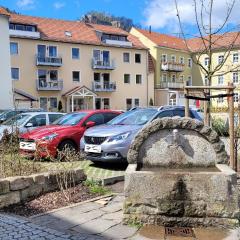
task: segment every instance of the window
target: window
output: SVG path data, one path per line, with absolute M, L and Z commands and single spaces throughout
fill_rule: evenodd
M 15 24 L 15 29 L 18 30 L 25 31 L 25 26 L 23 25 L 17 24 L 16 26 Z
M 51 97 L 49 98 L 50 106 L 50 111 L 52 109 L 56 109 L 57 107 L 57 98 L 53 97 Z
M 204 61 L 204 65 L 207 66 L 209 65 L 209 57 L 205 57 Z
M 219 55 L 221 56 L 218 56 L 218 64 L 221 64 L 224 60 L 224 56 L 223 55 Z
M 13 55 L 17 55 L 18 53 L 18 43 L 14 42 L 10 42 L 10 54 Z
M 188 76 L 187 86 L 192 86 L 192 76 Z
M 237 63 L 239 58 L 238 53 L 233 53 L 233 63 Z
M 126 84 L 130 84 L 130 74 L 124 74 L 124 83 Z
M 224 102 L 224 98 L 222 97 L 221 97 L 217 99 L 217 103 L 223 103 Z
M 171 55 L 171 62 L 175 63 L 176 61 L 176 56 L 175 55 Z
M 100 82 L 100 77 L 101 77 L 100 73 L 96 73 L 95 71 L 94 76 L 94 81 L 96 82 Z
M 182 109 L 177 109 L 173 110 L 173 116 L 185 117 L 185 111 Z
M 183 83 L 184 81 L 184 76 L 182 74 L 179 78 L 179 82 Z
M 47 103 L 48 101 L 46 97 L 40 97 L 40 108 L 45 109 L 43 110 L 47 110 Z
M 184 64 L 184 57 L 180 57 L 179 63 L 182 64 Z
M 176 82 L 176 75 L 174 73 L 171 77 L 171 81 L 174 82 Z
M 110 99 L 108 98 L 103 98 L 103 108 L 106 109 L 110 109 Z
M 238 72 L 233 72 L 233 82 L 234 84 L 238 84 Z
M 135 63 L 141 63 L 141 54 L 135 54 Z
M 204 80 L 205 87 L 206 86 L 210 85 L 209 84 L 207 75 L 205 75 Z
M 11 68 L 11 74 L 12 80 L 19 80 L 19 68 Z
M 192 65 L 192 59 L 190 58 L 188 58 L 188 67 L 190 67 L 191 69 Z
M 48 50 L 49 57 L 57 57 L 57 47 L 55 46 L 50 46 L 49 45 Z
M 64 115 L 60 114 L 48 114 L 49 119 L 49 123 L 51 124 Z
M 128 63 L 130 62 L 130 54 L 125 52 L 124 54 L 123 52 L 123 62 Z
M 34 127 L 45 126 L 46 124 L 46 114 L 40 114 L 38 115 L 37 115 L 31 118 L 28 122 L 28 123 L 32 123 L 32 127 Z
M 80 58 L 79 49 L 80 48 L 72 48 L 72 59 L 79 59 Z
M 162 74 L 162 82 L 167 82 L 167 74 Z
M 56 70 L 50 70 L 49 73 L 49 77 L 51 81 L 57 81 L 58 79 L 58 71 Z
M 239 102 L 239 96 L 236 92 L 233 97 L 234 102 L 237 103 Z
M 72 78 L 74 82 L 80 82 L 80 72 L 78 71 L 73 71 L 72 74 Z
M 126 109 L 129 110 L 132 108 L 132 99 L 131 98 L 127 98 L 126 101 Z
M 161 60 L 163 63 L 167 62 L 167 55 L 166 54 L 162 54 L 161 59 Z
M 224 76 L 223 75 L 219 75 L 218 78 L 218 83 L 219 85 L 223 85 L 224 83 Z
M 136 76 L 136 84 L 142 84 L 142 75 L 138 74 Z
M 140 103 L 139 99 L 135 98 L 137 99 L 134 99 L 134 105 L 135 107 L 139 107 Z
M 91 122 L 95 122 L 95 125 L 99 125 L 104 123 L 104 117 L 102 113 L 99 113 L 95 114 L 89 117 L 85 122 L 85 124 L 86 124 L 91 121 Z

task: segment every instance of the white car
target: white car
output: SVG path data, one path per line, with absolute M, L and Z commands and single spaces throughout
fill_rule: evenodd
M 19 133 L 22 133 L 33 130 L 35 128 L 42 126 L 48 125 L 52 123 L 56 120 L 64 115 L 63 113 L 55 112 L 27 112 L 29 113 L 24 113 L 17 115 L 14 117 L 4 122 L 0 126 L 0 140 L 1 140 L 3 136 L 5 131 L 6 131 L 10 134 L 15 132 L 18 130 Z

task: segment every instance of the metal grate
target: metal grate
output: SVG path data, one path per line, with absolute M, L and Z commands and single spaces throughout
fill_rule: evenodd
M 84 139 L 87 144 L 92 144 L 99 145 L 103 143 L 107 138 L 108 137 L 98 137 L 84 136 Z
M 195 240 L 195 236 L 196 237 L 194 232 L 192 228 L 188 227 L 165 227 L 165 240 L 167 236 L 171 236 L 184 237 L 193 237 Z

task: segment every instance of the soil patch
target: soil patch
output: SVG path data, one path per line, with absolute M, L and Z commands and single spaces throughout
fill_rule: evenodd
M 61 191 L 57 191 L 45 194 L 33 199 L 29 199 L 28 201 L 21 203 L 12 205 L 1 209 L 1 212 L 9 213 L 27 217 L 38 214 L 43 213 L 48 211 L 66 206 L 94 198 L 99 196 L 102 194 L 96 193 L 91 193 L 88 187 L 83 185 L 82 183 L 78 185 L 67 190 L 66 189 L 65 195 L 70 196 L 70 200 L 68 201 Z

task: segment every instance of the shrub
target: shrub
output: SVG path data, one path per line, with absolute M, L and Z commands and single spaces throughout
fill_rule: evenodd
M 213 118 L 212 123 L 212 128 L 217 132 L 219 136 L 229 136 L 229 129 L 228 120 L 226 123 L 223 119 L 219 118 Z
M 151 99 L 150 97 L 149 106 L 153 106 L 154 105 L 152 97 Z

